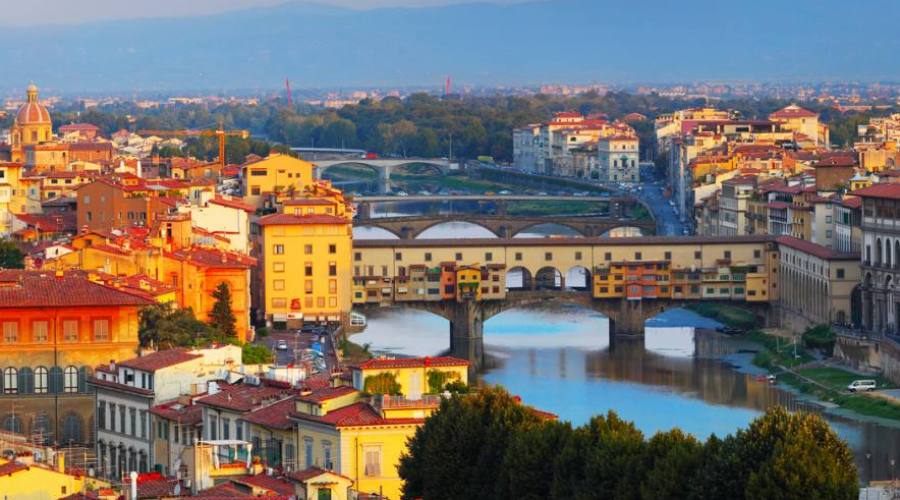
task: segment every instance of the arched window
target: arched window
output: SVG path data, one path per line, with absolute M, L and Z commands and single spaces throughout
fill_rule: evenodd
M 69 413 L 65 418 L 63 428 L 63 438 L 62 443 L 66 444 L 72 442 L 82 442 L 82 430 L 83 426 L 81 417 L 74 413 Z
M 18 374 L 16 369 L 12 367 L 9 367 L 3 370 L 4 380 L 4 384 L 3 386 L 5 394 L 14 394 L 18 392 Z
M 43 366 L 39 366 L 35 369 L 34 376 L 34 392 L 37 394 L 46 394 L 48 391 L 48 375 L 49 373 L 47 368 Z
M 21 418 L 17 415 L 13 414 L 9 414 L 4 418 L 3 423 L 3 430 L 14 433 L 22 434 L 22 422 Z
M 70 393 L 74 393 L 78 391 L 78 371 L 76 367 L 72 366 L 67 366 L 64 371 L 64 381 L 63 392 Z

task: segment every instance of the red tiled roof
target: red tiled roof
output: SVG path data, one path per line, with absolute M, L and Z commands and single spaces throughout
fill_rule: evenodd
M 150 409 L 150 413 L 165 419 L 187 425 L 199 425 L 202 421 L 202 407 L 196 404 L 183 404 L 176 400 L 165 403 L 155 406 Z
M 469 362 L 463 359 L 446 356 L 440 357 L 402 358 L 377 358 L 368 360 L 355 366 L 354 368 L 365 369 L 382 369 L 405 368 L 428 367 L 457 366 L 468 366 Z
M 349 477 L 337 473 L 333 471 L 314 466 L 301 471 L 296 471 L 288 474 L 287 477 L 291 479 L 302 483 L 308 480 L 319 476 L 325 474 L 336 476 L 352 481 Z
M 0 465 L 0 476 L 8 476 L 21 471 L 30 469 L 28 466 L 19 462 L 11 461 L 4 464 Z
M 42 231 L 51 232 L 75 232 L 77 228 L 76 214 L 73 212 L 63 212 L 65 213 L 47 214 L 13 214 L 15 218 L 24 223 L 29 227 Z
M 230 199 L 219 196 L 217 196 L 212 199 L 208 202 L 215 204 L 231 208 L 239 209 L 251 213 L 255 212 L 255 207 L 245 203 L 243 201 L 235 199 Z
M 344 386 L 330 387 L 330 386 L 315 391 L 310 394 L 304 396 L 300 396 L 296 399 L 306 402 L 319 403 L 347 395 L 354 393 L 357 390 L 350 386 Z
M 256 259 L 242 254 L 204 247 L 194 246 L 186 249 L 181 249 L 165 253 L 166 256 L 177 260 L 183 260 L 202 267 L 221 268 L 248 268 L 256 264 Z
M 282 213 L 278 213 L 265 216 L 259 219 L 258 224 L 262 226 L 271 225 L 291 225 L 314 224 L 345 224 L 349 221 L 346 218 L 333 215 L 323 214 L 295 215 Z
M 37 102 L 28 101 L 18 111 L 15 120 L 16 123 L 20 125 L 31 124 L 51 124 L 51 119 L 49 113 L 45 107 Z
M 249 492 L 243 491 L 237 487 L 233 482 L 225 482 L 198 492 L 195 496 L 197 497 L 210 499 L 211 498 L 254 498 Z
M 128 392 L 143 396 L 149 397 L 153 395 L 153 391 L 111 381 L 107 380 L 102 380 L 96 377 L 93 377 L 88 380 L 89 384 L 104 387 L 111 389 Z M 96 370 L 97 371 L 109 372 L 109 370 L 99 366 Z
M 830 248 L 808 241 L 789 236 L 779 236 L 776 240 L 779 245 L 783 245 L 789 247 L 825 260 L 855 260 L 859 259 L 859 254 L 842 253 L 834 251 Z
M 119 366 L 150 372 L 185 362 L 202 357 L 201 355 L 192 353 L 186 349 L 171 349 L 169 350 L 159 351 L 149 354 L 120 362 Z
M 849 193 L 854 196 L 869 198 L 877 198 L 900 199 L 900 183 L 882 183 L 878 184 L 874 184 L 868 187 L 856 190 Z
M 770 118 L 789 118 L 812 117 L 818 116 L 816 113 L 793 104 L 769 114 Z
M 264 489 L 277 494 L 287 496 L 291 496 L 295 495 L 295 485 L 285 479 L 263 474 L 258 474 L 254 476 L 248 476 L 232 479 L 232 482 L 248 485 L 257 488 Z
M 0 270 L 0 308 L 40 307 L 44 308 L 61 307 L 106 306 L 142 306 L 150 304 L 150 301 L 122 292 L 101 284 L 94 283 L 87 279 L 84 272 L 69 272 L 58 276 L 53 273 L 38 271 Z
M 277 402 L 259 408 L 249 413 L 242 416 L 242 420 L 260 425 L 265 427 L 277 429 L 291 429 L 293 424 L 289 417 L 290 413 L 295 409 L 295 402 L 293 397 L 288 397 Z
M 851 208 L 857 208 L 861 207 L 862 201 L 859 197 L 855 196 L 849 196 L 841 200 L 840 204 L 846 207 Z
M 386 419 L 377 412 L 367 403 L 363 402 L 358 402 L 347 406 L 333 410 L 322 416 L 315 416 L 295 412 L 291 413 L 291 417 L 318 422 L 338 427 L 351 427 L 384 425 L 401 424 L 419 424 L 424 422 L 424 419 L 418 418 L 396 418 Z
M 223 385 L 220 392 L 199 398 L 195 401 L 200 404 L 244 412 L 253 410 L 271 399 L 281 399 L 294 393 L 290 390 L 283 387 L 277 387 L 265 384 L 257 386 L 247 384 Z

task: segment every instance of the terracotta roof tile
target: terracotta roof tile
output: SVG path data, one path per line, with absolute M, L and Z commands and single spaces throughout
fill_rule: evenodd
M 351 394 L 358 391 L 350 386 L 344 386 L 330 387 L 330 386 L 315 391 L 305 396 L 298 396 L 298 400 L 306 402 L 319 403 Z
M 333 471 L 314 466 L 304 470 L 292 472 L 287 475 L 290 479 L 303 483 L 308 480 L 319 476 L 325 474 L 333 475 L 352 481 L 349 477 L 340 474 Z
M 215 204 L 231 208 L 239 209 L 251 213 L 255 212 L 256 208 L 238 199 L 225 198 L 221 196 L 217 196 L 212 199 L 208 202 Z
M 150 304 L 150 301 L 88 280 L 84 272 L 67 272 L 58 276 L 53 273 L 40 271 L 0 270 L 0 308 L 39 307 L 49 308 L 54 307 L 111 306 L 142 306 Z
M 117 364 L 120 366 L 150 372 L 185 362 L 202 357 L 202 355 L 193 353 L 186 349 L 169 349 L 171 350 L 158 351 L 153 353 L 123 361 Z
M 263 406 L 242 416 L 242 420 L 259 425 L 270 428 L 286 430 L 293 428 L 293 423 L 289 418 L 290 413 L 295 409 L 295 402 L 293 397 L 288 397 L 269 405 Z
M 292 496 L 296 494 L 295 490 L 296 486 L 292 483 L 282 478 L 271 476 L 264 474 L 258 474 L 254 476 L 249 476 L 232 479 L 235 483 L 248 485 L 255 488 L 264 489 L 279 495 Z
M 786 246 L 825 260 L 859 260 L 859 254 L 842 253 L 837 252 L 828 247 L 823 246 L 806 240 L 802 240 L 791 236 L 779 236 L 777 239 L 778 244 Z
M 317 422 L 337 427 L 352 427 L 385 425 L 408 424 L 420 424 L 424 422 L 424 419 L 418 418 L 393 418 L 387 419 L 383 417 L 371 406 L 365 402 L 358 402 L 347 406 L 333 410 L 322 416 L 318 416 L 295 412 L 290 413 L 291 418 Z

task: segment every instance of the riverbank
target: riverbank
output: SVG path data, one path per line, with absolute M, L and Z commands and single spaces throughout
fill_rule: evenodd
M 753 364 L 764 369 L 776 376 L 777 383 L 783 384 L 821 404 L 828 411 L 839 409 L 862 416 L 887 420 L 900 426 L 900 405 L 887 398 L 879 397 L 877 393 L 850 393 L 846 388 L 852 381 L 860 379 L 875 379 L 879 390 L 890 389 L 896 387 L 884 378 L 856 373 L 839 367 L 829 366 L 824 360 L 817 360 L 802 346 L 773 335 L 754 330 L 740 337 L 755 343 L 762 348 L 753 358 Z

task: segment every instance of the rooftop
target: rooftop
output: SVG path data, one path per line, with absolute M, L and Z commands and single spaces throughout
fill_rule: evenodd
M 296 215 L 281 213 L 266 215 L 258 220 L 259 226 L 274 225 L 292 225 L 315 224 L 348 224 L 348 219 L 334 215 L 322 214 Z
M 850 192 L 851 195 L 866 198 L 900 199 L 900 183 L 880 183 Z
M 158 351 L 153 353 L 123 361 L 117 364 L 120 366 L 150 372 L 183 363 L 194 359 L 201 358 L 201 354 L 192 353 L 187 349 L 168 349 L 170 350 Z
M 779 236 L 777 239 L 778 244 L 792 248 L 824 260 L 859 260 L 859 254 L 843 253 L 835 251 L 828 247 L 823 246 L 806 240 L 802 240 L 791 236 Z
M 42 271 L 0 270 L 0 308 L 40 307 L 44 308 L 57 307 L 118 306 L 142 306 L 150 304 L 149 300 L 88 280 L 84 272 L 53 273 Z
M 462 359 L 446 356 L 440 357 L 400 358 L 377 358 L 371 359 L 354 366 L 354 368 L 363 369 L 382 369 L 405 368 L 432 367 L 463 366 L 468 366 L 469 362 Z
M 352 427 L 388 425 L 421 424 L 425 420 L 421 418 L 395 418 L 387 419 L 383 417 L 373 408 L 368 403 L 362 402 L 358 402 L 347 406 L 333 410 L 322 416 L 317 416 L 294 412 L 291 413 L 291 417 L 297 419 L 321 423 L 336 427 Z

